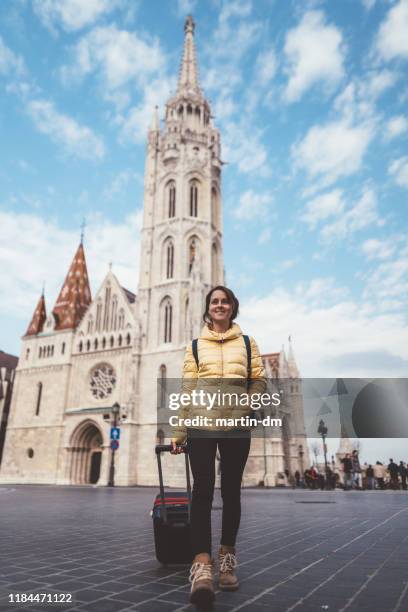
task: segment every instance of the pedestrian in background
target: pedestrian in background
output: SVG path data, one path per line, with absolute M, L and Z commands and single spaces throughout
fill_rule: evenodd
M 374 489 L 374 470 L 371 464 L 366 468 L 366 472 L 367 488 L 370 490 Z
M 343 474 L 344 490 L 348 490 L 351 488 L 352 484 L 352 461 L 349 453 L 346 453 L 345 457 L 342 458 L 341 461 L 343 472 Z
M 355 450 L 352 453 L 351 462 L 352 460 L 352 486 L 356 489 L 361 488 L 361 469 L 358 452 L 359 451 Z
M 398 465 L 394 462 L 392 458 L 390 458 L 388 468 L 387 468 L 390 475 L 390 487 L 393 489 L 399 489 L 399 469 Z
M 386 473 L 385 466 L 379 461 L 377 461 L 373 469 L 374 471 L 374 476 L 376 480 L 377 486 L 379 489 L 384 490 L 385 486 L 385 479 Z
M 407 468 L 404 464 L 403 461 L 400 461 L 399 470 L 399 474 L 401 478 L 401 485 L 403 490 L 407 490 L 407 478 L 408 472 Z

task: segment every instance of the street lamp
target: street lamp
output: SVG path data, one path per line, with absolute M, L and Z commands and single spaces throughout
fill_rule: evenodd
M 115 464 L 114 466 L 115 458 L 115 448 L 111 447 L 111 461 L 110 466 L 108 486 L 113 488 L 114 484 Z M 117 428 L 117 418 L 120 411 L 120 406 L 116 401 L 112 407 L 111 411 L 113 415 L 113 420 L 112 427 Z
M 302 444 L 299 444 L 298 449 L 299 458 L 300 476 L 300 482 L 301 486 L 304 486 L 304 468 L 303 459 L 304 453 Z
M 303 475 L 304 470 L 303 459 L 304 453 L 302 444 L 299 444 L 298 450 L 299 456 L 300 470 Z
M 321 419 L 319 423 L 318 430 L 317 430 L 320 435 L 321 435 L 323 443 L 324 459 L 325 463 L 326 485 L 328 481 L 328 472 L 327 453 L 326 438 L 328 431 L 328 429 L 323 420 Z

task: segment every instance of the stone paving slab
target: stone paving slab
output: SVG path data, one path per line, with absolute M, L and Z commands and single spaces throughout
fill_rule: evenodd
M 240 590 L 233 593 L 217 592 L 215 610 L 219 612 L 251 611 L 300 612 L 348 612 L 373 611 L 402 612 L 408 609 L 408 493 L 387 491 L 336 491 L 332 492 L 312 491 L 244 489 L 242 493 L 242 519 L 238 544 Z M 189 600 L 188 566 L 160 566 L 155 558 L 150 509 L 157 489 L 145 487 L 134 488 L 56 487 L 50 486 L 15 485 L 1 488 L 0 612 L 18 611 L 127 612 L 193 612 Z M 9 604 L 7 594 L 16 592 L 45 593 L 72 593 L 74 604 Z M 213 518 L 214 555 L 219 541 L 222 503 L 217 489 L 214 501 Z

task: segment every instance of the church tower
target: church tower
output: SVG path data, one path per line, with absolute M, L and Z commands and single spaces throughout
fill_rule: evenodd
M 137 434 L 131 446 L 134 451 L 135 478 L 138 484 L 150 484 L 156 477 L 156 467 L 152 462 L 152 446 L 165 435 L 157 422 L 158 384 L 165 389 L 168 379 L 181 379 L 186 344 L 199 335 L 202 325 L 205 297 L 211 287 L 224 282 L 222 243 L 221 174 L 222 169 L 220 135 L 212 123 L 210 104 L 200 89 L 194 39 L 195 23 L 189 15 L 184 24 L 184 47 L 176 91 L 167 102 L 163 126 L 161 128 L 156 108 L 148 134 L 145 172 L 143 225 L 141 235 L 141 254 L 137 301 L 137 309 L 140 325 L 139 363 L 136 424 Z M 179 474 L 173 473 L 173 484 L 183 484 L 182 470 Z
M 220 134 L 212 124 L 210 106 L 199 85 L 194 36 L 195 23 L 190 15 L 185 22 L 184 48 L 176 93 L 167 101 L 163 128 L 160 127 L 156 108 L 148 135 L 145 182 L 144 215 L 141 242 L 141 260 L 138 290 L 139 313 L 142 329 L 142 349 L 150 351 L 180 348 L 199 333 L 205 295 L 212 286 L 223 283 L 221 201 L 221 183 Z

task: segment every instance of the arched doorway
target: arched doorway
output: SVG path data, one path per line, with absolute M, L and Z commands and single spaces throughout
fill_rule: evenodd
M 71 484 L 96 484 L 99 480 L 101 468 L 103 439 L 102 434 L 98 426 L 92 420 L 87 420 L 77 426 L 71 437 L 70 446 L 68 450 L 70 454 L 70 461 L 69 480 Z

